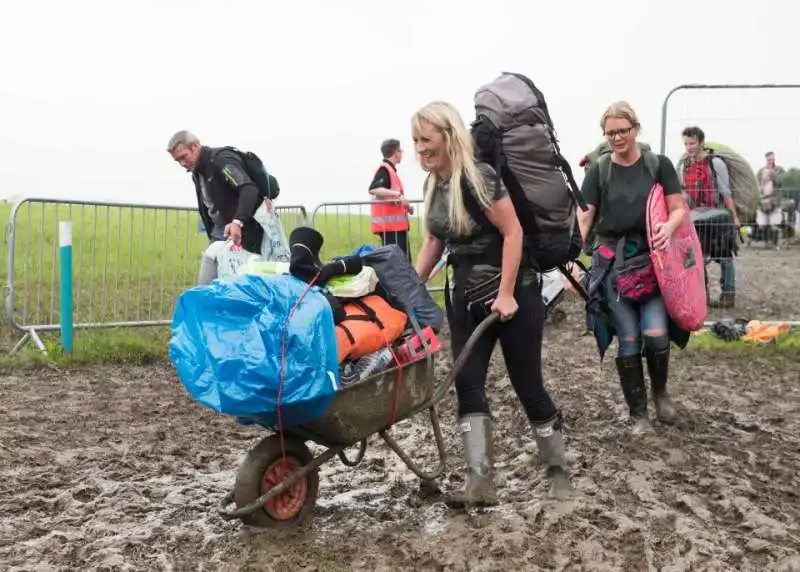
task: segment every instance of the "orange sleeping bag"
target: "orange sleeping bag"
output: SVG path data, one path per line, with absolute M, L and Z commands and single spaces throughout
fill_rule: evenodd
M 339 364 L 346 358 L 357 359 L 372 353 L 391 343 L 401 335 L 405 328 L 407 316 L 404 312 L 395 309 L 384 299 L 377 295 L 369 295 L 362 298 L 349 301 L 343 305 L 346 318 L 336 325 L 336 333 Z

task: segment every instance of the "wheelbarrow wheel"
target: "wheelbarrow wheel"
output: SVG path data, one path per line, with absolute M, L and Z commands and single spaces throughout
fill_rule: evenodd
M 309 449 L 303 442 L 287 438 L 284 439 L 285 455 L 281 448 L 280 435 L 273 435 L 264 439 L 249 452 L 238 470 L 234 492 L 234 501 L 239 508 L 256 500 L 270 489 L 280 484 L 289 474 L 312 461 L 313 457 Z M 319 480 L 318 471 L 312 471 L 279 496 L 265 502 L 263 508 L 257 510 L 241 519 L 245 524 L 257 527 L 290 528 L 298 526 L 308 519 L 313 512 L 318 492 Z

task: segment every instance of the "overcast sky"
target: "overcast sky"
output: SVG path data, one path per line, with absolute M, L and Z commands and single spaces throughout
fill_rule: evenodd
M 668 89 L 680 83 L 800 83 L 797 60 L 797 19 L 786 12 L 791 2 L 737 0 L 729 3 L 565 0 L 561 2 L 444 0 L 352 1 L 182 0 L 29 0 L 4 3 L 0 39 L 0 110 L 0 193 L 192 205 L 195 199 L 189 177 L 167 156 L 166 144 L 173 131 L 188 127 L 210 146 L 231 144 L 257 152 L 281 182 L 281 204 L 313 205 L 326 200 L 367 199 L 366 188 L 380 159 L 379 144 L 386 137 L 398 137 L 411 152 L 410 116 L 433 98 L 457 104 L 467 122 L 473 118 L 472 98 L 476 89 L 505 70 L 528 74 L 546 95 L 565 153 L 576 169 L 580 157 L 600 141 L 599 116 L 613 99 L 628 99 L 640 115 L 644 139 L 658 145 L 662 101 Z M 681 93 L 674 96 L 670 108 L 667 153 L 675 160 L 681 151 L 680 131 L 686 124 L 701 124 L 709 137 L 739 149 L 757 168 L 771 149 L 784 167 L 800 166 L 800 90 Z M 423 173 L 410 151 L 399 169 L 410 196 L 420 196 Z

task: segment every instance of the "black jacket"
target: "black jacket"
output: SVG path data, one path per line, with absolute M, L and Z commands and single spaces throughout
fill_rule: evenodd
M 200 184 L 200 177 L 205 179 L 207 191 L 213 203 L 220 213 L 220 217 L 224 224 L 229 224 L 236 218 L 243 223 L 242 234 L 242 245 L 245 250 L 255 253 L 260 253 L 264 229 L 252 218 L 260 203 L 260 193 L 257 186 L 248 175 L 242 157 L 230 150 L 203 146 L 192 176 L 195 187 L 200 215 L 205 225 L 210 240 L 214 223 L 204 202 Z

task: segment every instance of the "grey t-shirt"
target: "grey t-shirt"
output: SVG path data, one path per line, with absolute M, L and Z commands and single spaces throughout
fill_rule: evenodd
M 449 180 L 438 183 L 433 191 L 434 195 L 426 213 L 426 224 L 429 232 L 447 245 L 454 254 L 476 254 L 485 251 L 496 239 L 496 233 L 489 229 L 481 229 L 475 220 L 468 215 L 469 229 L 466 234 L 460 235 L 450 228 L 449 209 L 450 193 L 451 189 Z M 509 195 L 502 182 L 496 190 L 496 178 L 494 170 L 488 165 L 479 162 L 478 168 L 488 189 L 493 193 L 492 203 Z
M 493 248 L 498 240 L 497 230 L 481 228 L 473 218 L 468 215 L 469 229 L 465 234 L 458 234 L 450 226 L 449 212 L 450 188 L 449 181 L 439 183 L 433 191 L 434 195 L 426 213 L 426 225 L 429 232 L 444 243 L 450 250 L 452 254 L 469 255 L 479 254 Z M 492 194 L 492 203 L 509 196 L 508 191 L 500 180 L 499 189 L 496 185 L 496 177 L 494 169 L 490 165 L 483 163 L 478 163 L 478 167 L 487 188 Z M 497 266 L 476 263 L 473 267 L 466 284 L 467 288 L 479 284 L 500 272 L 501 268 Z M 525 283 L 529 282 L 528 278 L 536 274 L 531 272 L 525 272 Z

